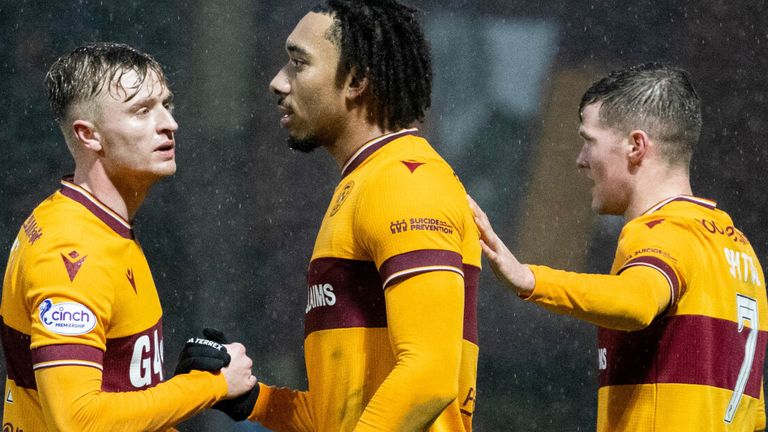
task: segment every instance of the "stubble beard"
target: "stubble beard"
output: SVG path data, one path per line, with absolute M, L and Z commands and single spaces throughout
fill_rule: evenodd
M 289 136 L 287 140 L 288 145 L 291 149 L 299 151 L 303 153 L 311 153 L 316 149 L 321 146 L 319 141 L 316 136 L 311 136 L 301 139 Z

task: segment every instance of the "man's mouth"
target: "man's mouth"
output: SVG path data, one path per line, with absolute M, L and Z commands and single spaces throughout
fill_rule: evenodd
M 174 141 L 170 140 L 168 140 L 156 148 L 156 151 L 163 151 L 172 150 L 175 146 Z
M 293 114 L 293 111 L 289 108 L 283 105 L 279 105 L 278 107 L 280 114 L 281 112 L 280 123 L 281 127 L 287 127 L 289 124 Z
M 173 157 L 174 155 L 175 144 L 173 140 L 168 140 L 156 148 L 155 151 L 167 157 Z

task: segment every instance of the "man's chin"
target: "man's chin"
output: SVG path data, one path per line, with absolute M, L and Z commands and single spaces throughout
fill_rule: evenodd
M 289 148 L 305 153 L 309 153 L 313 151 L 317 148 L 321 146 L 318 140 L 314 137 L 309 137 L 300 139 L 293 137 L 289 136 L 287 140 Z

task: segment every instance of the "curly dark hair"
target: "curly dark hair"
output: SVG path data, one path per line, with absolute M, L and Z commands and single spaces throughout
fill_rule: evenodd
M 367 77 L 372 88 L 372 113 L 377 123 L 385 129 L 409 127 L 415 120 L 421 122 L 431 103 L 432 70 L 429 45 L 426 41 L 417 9 L 391 0 L 327 0 L 313 8 L 313 12 L 329 14 L 335 20 L 326 37 L 340 48 L 340 61 L 337 78 L 340 84 L 352 70 L 361 77 Z
M 163 86 L 167 85 L 161 65 L 150 55 L 125 44 L 109 42 L 94 42 L 77 48 L 71 52 L 62 56 L 56 60 L 45 76 L 45 83 L 51 108 L 54 118 L 58 122 L 64 120 L 70 107 L 78 103 L 90 100 L 101 93 L 105 87 L 111 92 L 110 83 L 115 82 L 120 85 L 121 74 L 134 70 L 139 78 L 134 88 L 124 89 L 128 100 L 135 96 L 149 71 L 154 71 Z

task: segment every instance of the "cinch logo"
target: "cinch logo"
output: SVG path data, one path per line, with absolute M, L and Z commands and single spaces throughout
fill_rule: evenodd
M 96 326 L 96 317 L 87 307 L 79 303 L 73 302 L 66 302 L 55 304 L 50 299 L 46 299 L 39 306 L 39 314 L 40 320 L 45 328 L 50 331 L 58 334 L 67 335 L 81 335 L 89 332 Z
M 336 297 L 333 286 L 327 283 L 325 284 L 316 284 L 308 287 L 308 300 L 305 312 L 306 313 L 317 307 L 326 306 L 333 306 L 336 302 Z

